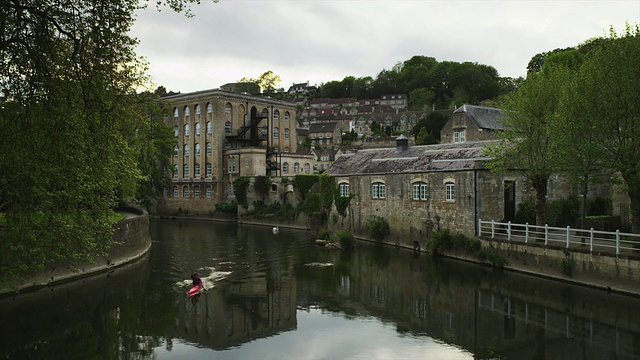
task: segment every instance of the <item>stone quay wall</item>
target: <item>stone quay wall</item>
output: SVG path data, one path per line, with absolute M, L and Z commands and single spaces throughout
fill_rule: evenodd
M 42 287 L 49 286 L 98 273 L 105 272 L 138 259 L 145 255 L 151 247 L 151 240 L 149 230 L 149 223 L 150 217 L 147 211 L 135 206 L 117 209 L 127 214 L 126 218 L 121 220 L 117 223 L 114 238 L 118 242 L 109 252 L 106 256 L 97 258 L 94 262 L 77 264 L 74 268 L 66 264 L 58 263 L 47 265 L 43 270 L 33 273 L 24 283 L 0 288 L 0 296 L 5 296 L 24 291 L 35 290 Z

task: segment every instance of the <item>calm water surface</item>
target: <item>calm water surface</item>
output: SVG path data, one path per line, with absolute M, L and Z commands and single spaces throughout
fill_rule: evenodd
M 0 359 L 386 359 L 639 359 L 640 355 L 640 299 L 539 279 L 450 260 L 435 259 L 406 250 L 360 243 L 354 252 L 342 252 L 316 247 L 309 232 L 283 229 L 275 236 L 269 228 L 210 222 L 152 220 L 152 251 L 142 260 L 105 274 L 0 300 Z M 192 302 L 186 294 L 192 269 L 202 275 L 208 290 Z

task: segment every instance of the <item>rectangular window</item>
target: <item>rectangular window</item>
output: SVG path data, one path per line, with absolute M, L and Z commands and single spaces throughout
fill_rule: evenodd
M 229 173 L 236 173 L 236 161 L 235 157 L 229 157 L 229 161 L 228 168 Z
M 231 197 L 235 197 L 235 184 L 232 182 L 230 182 L 229 189 L 229 196 Z
M 454 143 L 462 143 L 466 141 L 465 137 L 465 130 L 461 130 L 459 131 L 454 131 L 453 135 L 454 141 Z
M 339 184 L 339 192 L 341 197 L 348 197 L 349 195 L 349 184 L 347 183 L 343 183 Z
M 445 184 L 446 194 L 446 198 L 445 196 L 446 201 L 454 201 L 455 199 L 455 184 L 450 182 Z
M 427 200 L 427 184 L 423 182 L 417 182 L 413 184 L 412 193 L 412 199 L 415 200 Z
M 372 198 L 381 199 L 385 198 L 386 196 L 386 187 L 385 183 L 377 182 L 372 184 Z

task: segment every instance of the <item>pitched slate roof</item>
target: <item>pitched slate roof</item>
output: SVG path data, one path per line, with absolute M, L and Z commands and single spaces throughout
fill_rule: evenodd
M 505 130 L 501 122 L 505 115 L 502 110 L 494 108 L 484 107 L 465 104 L 454 111 L 453 113 L 466 113 L 468 117 L 475 121 L 479 128 L 495 130 Z
M 324 122 L 320 123 L 314 123 L 309 126 L 309 133 L 316 133 L 320 132 L 323 133 L 328 132 L 332 132 L 336 129 L 337 123 L 335 122 Z
M 490 159 L 482 153 L 484 146 L 495 141 L 479 141 L 462 143 L 413 146 L 403 151 L 399 151 L 395 148 L 371 149 L 360 150 L 354 153 L 348 153 L 341 156 L 327 170 L 328 175 L 337 176 L 364 175 L 398 173 L 416 173 L 471 170 L 484 168 L 481 162 Z

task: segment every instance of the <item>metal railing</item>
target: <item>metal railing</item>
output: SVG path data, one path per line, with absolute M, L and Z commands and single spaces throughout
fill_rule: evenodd
M 588 246 L 591 256 L 594 251 L 615 253 L 616 259 L 622 252 L 629 253 L 640 251 L 640 234 L 624 233 L 617 230 L 613 232 L 590 229 L 583 229 L 567 227 L 553 227 L 546 225 L 542 226 L 523 224 L 497 222 L 493 220 L 485 221 L 478 219 L 478 237 L 486 237 L 527 244 L 533 241 L 537 243 L 544 242 L 544 246 L 552 245 L 563 246 L 568 249 Z

